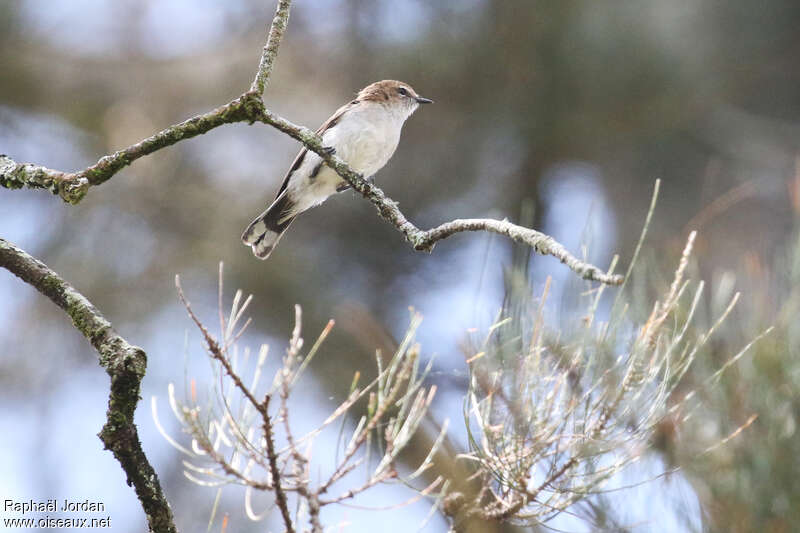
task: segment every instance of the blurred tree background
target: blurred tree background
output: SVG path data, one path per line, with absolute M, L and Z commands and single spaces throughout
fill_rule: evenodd
M 704 399 L 704 408 L 685 429 L 667 429 L 659 442 L 665 465 L 682 464 L 682 476 L 643 496 L 597 500 L 593 513 L 619 515 L 632 530 L 790 531 L 800 520 L 800 445 L 794 431 L 800 411 L 797 310 L 799 266 L 793 245 L 800 206 L 800 4 L 789 0 L 641 0 L 637 2 L 541 1 L 300 0 L 296 3 L 265 100 L 268 107 L 293 121 L 314 128 L 363 86 L 383 78 L 401 79 L 437 102 L 410 118 L 395 156 L 376 181 L 421 228 L 459 217 L 504 217 L 546 231 L 577 253 L 586 242 L 590 261 L 603 267 L 616 252 L 626 267 L 639 233 L 655 177 L 664 180 L 650 242 L 652 260 L 668 276 L 689 229 L 698 229 L 699 276 L 710 281 L 709 302 L 733 285 L 744 293 L 738 311 L 711 347 L 713 369 L 770 323 L 779 329 Z M 179 272 L 200 313 L 215 317 L 217 261 L 225 260 L 226 287 L 254 293 L 252 343 L 269 342 L 277 359 L 291 330 L 295 302 L 303 306 L 310 338 L 333 316 L 338 324 L 312 367 L 306 411 L 331 407 L 345 395 L 355 370 L 371 369 L 375 348 L 387 348 L 407 329 L 409 305 L 426 316 L 419 335 L 425 354 L 438 354 L 433 378 L 442 388 L 435 414 L 459 420 L 466 373 L 459 345 L 467 328 L 487 326 L 500 308 L 511 268 L 523 268 L 536 288 L 551 274 L 555 322 L 577 319 L 573 296 L 582 286 L 552 257 L 526 258 L 507 241 L 481 234 L 463 234 L 438 244 L 433 255 L 415 253 L 366 201 L 346 192 L 298 219 L 267 263 L 256 260 L 238 239 L 243 228 L 273 197 L 299 145 L 264 125 L 232 125 L 141 159 L 73 207 L 42 192 L 0 190 L 0 234 L 47 263 L 94 302 L 129 341 L 146 348 L 149 364 L 138 421 L 144 445 L 161 476 L 182 531 L 205 528 L 214 495 L 182 479 L 179 462 L 154 429 L 147 407 L 151 395 L 164 396 L 167 383 L 204 364 L 198 339 L 183 340 L 189 324 L 174 295 L 173 278 Z M 0 153 L 53 168 L 73 171 L 178 121 L 226 102 L 248 88 L 275 5 L 261 0 L 5 0 L 0 3 Z M 7 273 L 0 276 L 0 486 L 20 499 L 56 497 L 105 499 L 117 531 L 141 531 L 145 521 L 118 465 L 96 437 L 104 416 L 108 382 L 93 351 L 60 310 Z M 423 520 L 427 508 L 421 503 L 410 510 L 341 512 L 351 531 L 375 530 L 377 520 L 410 530 Z M 696 457 L 703 430 L 724 437 L 755 413 L 760 418 L 719 454 Z M 239 531 L 263 531 L 245 519 L 234 489 L 222 501 Z M 401 489 L 387 488 L 356 503 L 381 506 L 408 498 Z M 592 528 L 579 519 L 558 523 L 573 532 Z M 427 529 L 446 530 L 439 517 Z

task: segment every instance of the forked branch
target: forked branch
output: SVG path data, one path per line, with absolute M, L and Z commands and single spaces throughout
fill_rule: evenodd
M 623 276 L 609 274 L 590 264 L 579 260 L 551 237 L 535 230 L 512 224 L 506 220 L 482 219 L 454 220 L 428 230 L 422 230 L 407 220 L 394 201 L 387 197 L 382 190 L 365 180 L 342 160 L 324 150 L 320 138 L 310 130 L 296 125 L 264 108 L 263 93 L 268 83 L 283 35 L 287 27 L 292 0 L 279 0 L 254 80 L 249 90 L 228 104 L 170 127 L 129 147 L 102 158 L 92 166 L 78 172 L 65 172 L 27 163 L 19 163 L 4 155 L 0 155 L 0 185 L 12 189 L 27 187 L 49 190 L 71 204 L 79 203 L 91 187 L 103 183 L 137 159 L 186 139 L 205 133 L 224 124 L 259 121 L 270 125 L 291 136 L 316 153 L 358 192 L 374 204 L 381 217 L 395 226 L 416 250 L 430 252 L 438 241 L 463 231 L 486 231 L 500 234 L 531 247 L 540 254 L 554 256 L 584 279 L 617 286 L 623 282 Z

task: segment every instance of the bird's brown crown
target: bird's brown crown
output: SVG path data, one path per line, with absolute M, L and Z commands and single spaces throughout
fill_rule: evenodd
M 370 84 L 358 93 L 357 100 L 362 101 L 369 101 L 385 103 L 397 99 L 408 98 L 417 99 L 418 95 L 409 84 L 395 80 L 383 80 Z

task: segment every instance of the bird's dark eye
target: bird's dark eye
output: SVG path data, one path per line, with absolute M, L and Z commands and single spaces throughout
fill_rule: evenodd
M 398 89 L 398 93 L 401 95 L 405 96 L 409 96 L 409 94 L 406 88 L 402 87 Z

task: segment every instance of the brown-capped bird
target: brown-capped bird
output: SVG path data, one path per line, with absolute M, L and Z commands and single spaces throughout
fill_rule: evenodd
M 355 171 L 369 179 L 388 162 L 397 147 L 404 122 L 422 104 L 432 103 L 432 100 L 419 96 L 409 84 L 393 80 L 384 80 L 372 84 L 361 90 L 355 99 L 338 109 L 316 132 L 322 137 L 324 146 L 331 149 Z M 253 253 L 261 259 L 266 259 L 270 254 L 283 234 L 297 215 L 321 203 L 333 194 L 347 189 L 349 185 L 316 154 L 304 148 L 300 151 L 286 176 L 274 202 L 247 227 L 242 236 L 243 243 L 252 247 Z

